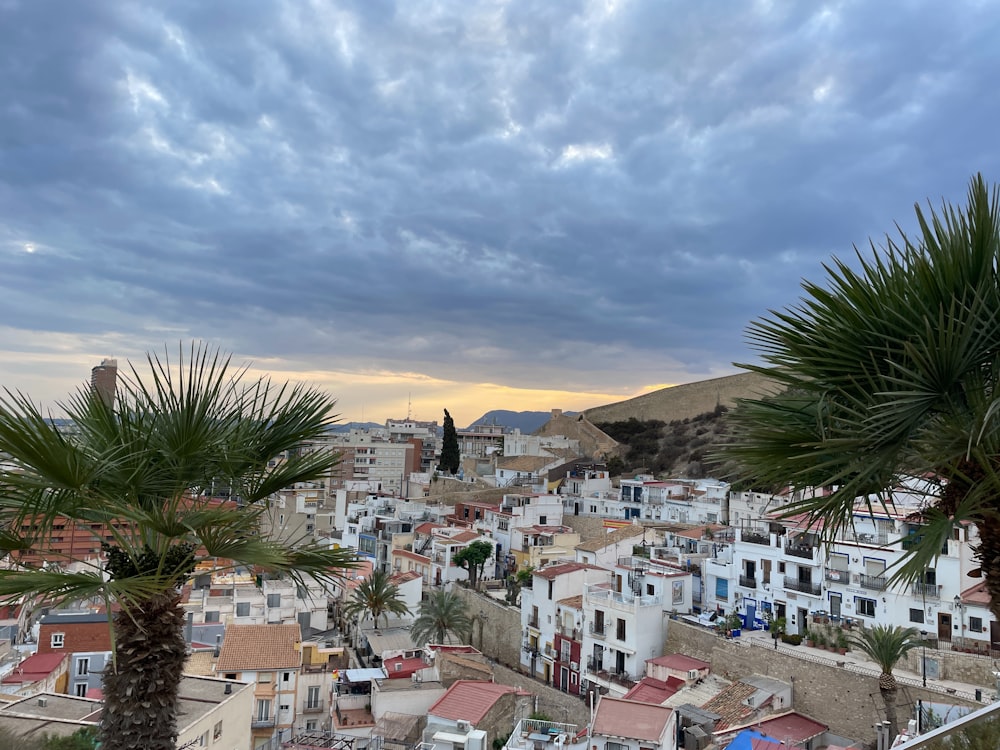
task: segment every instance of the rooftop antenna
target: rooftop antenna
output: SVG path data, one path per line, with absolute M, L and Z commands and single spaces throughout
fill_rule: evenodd
M 412 396 L 412 392 L 408 392 L 407 420 L 408 421 L 412 420 L 411 419 Z

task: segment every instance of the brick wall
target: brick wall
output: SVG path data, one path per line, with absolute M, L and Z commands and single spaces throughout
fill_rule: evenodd
M 111 651 L 111 642 L 108 622 L 104 621 L 92 623 L 69 623 L 41 624 L 39 634 L 38 653 L 77 653 Z M 51 637 L 52 633 L 64 633 L 64 646 L 60 648 L 51 648 Z

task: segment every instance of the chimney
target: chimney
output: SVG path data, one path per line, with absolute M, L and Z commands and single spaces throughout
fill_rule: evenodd
M 216 644 L 212 655 L 216 658 L 218 658 L 220 654 L 222 634 L 216 634 Z
M 229 695 L 233 694 L 232 693 L 232 683 L 228 682 L 226 682 L 224 690 L 224 694 Z

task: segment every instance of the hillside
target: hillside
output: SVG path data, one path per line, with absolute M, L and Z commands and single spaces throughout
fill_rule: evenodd
M 547 422 L 551 416 L 551 411 L 522 411 L 518 412 L 509 410 L 491 410 L 475 421 L 470 426 L 482 424 L 496 424 L 511 428 L 518 428 L 524 434 L 530 434 L 534 432 Z M 575 412 L 564 412 L 568 415 L 575 415 Z
M 763 376 L 750 372 L 674 386 L 623 401 L 586 410 L 584 414 L 589 421 L 596 424 L 627 421 L 632 418 L 642 421 L 651 420 L 671 421 L 689 419 L 714 411 L 718 405 L 732 407 L 738 397 L 755 397 L 774 390 L 774 382 Z

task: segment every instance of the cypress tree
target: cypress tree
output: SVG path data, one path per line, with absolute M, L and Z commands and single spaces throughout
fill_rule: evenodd
M 447 409 L 444 410 L 443 436 L 442 449 L 438 466 L 438 471 L 447 472 L 453 475 L 458 472 L 460 464 L 460 452 L 457 433 L 453 420 Z

